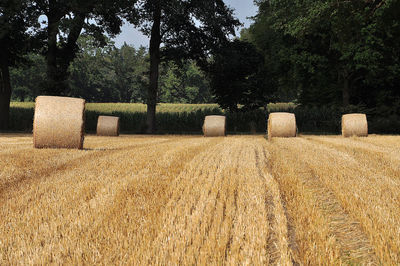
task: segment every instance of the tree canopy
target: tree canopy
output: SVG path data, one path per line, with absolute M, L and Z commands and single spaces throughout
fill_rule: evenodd
M 79 49 L 77 41 L 82 31 L 89 35 L 93 36 L 98 46 L 105 45 L 105 32 L 111 36 L 120 33 L 120 29 L 122 24 L 122 15 L 128 13 L 132 14 L 135 0 L 125 0 L 121 1 L 109 0 L 88 0 L 84 1 L 72 0 L 36 0 L 35 3 L 40 13 L 46 15 L 48 21 L 44 21 L 43 34 L 46 44 L 43 51 L 46 56 L 47 70 L 47 85 L 45 88 L 45 93 L 55 95 L 64 94 L 68 87 L 67 79 L 69 74 L 68 71 L 69 66 Z
M 0 9 L 0 66 L 0 129 L 6 124 L 12 83 L 14 87 L 13 99 L 29 100 L 39 93 L 82 97 L 90 101 L 147 102 L 147 132 L 155 132 L 155 111 L 158 102 L 186 102 L 191 103 L 217 101 L 223 108 L 238 111 L 240 106 L 245 109 L 262 107 L 272 101 L 295 102 L 304 106 L 360 106 L 383 116 L 400 116 L 400 0 L 306 0 L 298 1 L 276 0 L 255 0 L 258 10 L 251 27 L 242 30 L 240 39 L 231 40 L 240 23 L 233 15 L 233 11 L 221 0 L 107 0 L 93 1 L 37 0 L 33 1 L 10 0 L 1 2 Z M 109 38 L 119 33 L 124 19 L 130 22 L 150 38 L 149 48 L 136 48 L 126 45 L 116 49 Z M 37 18 L 44 14 L 48 19 L 40 25 Z
M 65 96 L 84 98 L 88 102 L 125 102 L 144 103 L 146 99 L 147 87 L 149 82 L 148 78 L 149 58 L 148 49 L 144 47 L 135 48 L 126 44 L 119 48 L 115 47 L 113 42 L 106 38 L 106 45 L 98 47 L 93 37 L 85 35 L 81 35 L 77 43 L 80 49 L 68 70 L 70 74 L 68 79 L 69 87 L 65 92 Z M 193 60 L 181 62 L 180 66 L 171 61 L 160 64 L 160 87 L 159 102 L 190 103 L 208 103 L 213 101 L 207 78 Z M 11 83 L 13 87 L 12 99 L 16 101 L 32 101 L 42 93 L 41 89 L 46 81 L 46 68 L 44 56 L 36 53 L 31 53 L 26 56 L 27 63 L 10 69 Z
M 233 11 L 224 4 L 223 0 L 205 0 L 201 1 L 195 0 L 139 0 L 136 4 L 136 9 L 139 13 L 126 17 L 129 21 L 141 29 L 143 33 L 150 37 L 149 51 L 150 57 L 150 62 L 149 83 L 147 95 L 147 120 L 146 124 L 148 133 L 152 133 L 156 131 L 155 115 L 159 89 L 158 85 L 159 79 L 159 66 L 162 58 L 172 59 L 179 63 L 182 59 L 195 59 L 202 68 L 210 54 L 224 43 L 228 41 L 228 37 L 235 34 L 235 27 L 241 23 L 233 16 Z M 162 50 L 160 45 L 163 44 Z
M 222 108 L 228 109 L 233 111 L 237 111 L 240 105 L 245 105 L 245 107 L 256 107 L 265 106 L 271 98 L 265 93 L 267 90 L 263 86 L 264 77 L 261 68 L 264 62 L 262 56 L 251 43 L 242 41 L 237 39 L 222 46 L 218 52 L 212 58 L 208 71 L 211 83 L 212 91 L 215 96 L 216 100 Z
M 260 10 L 255 18 L 255 23 L 250 27 L 247 38 L 257 46 L 263 53 L 267 63 L 272 65 L 272 72 L 276 71 L 277 91 L 291 91 L 299 103 L 316 105 L 331 104 L 341 104 L 345 106 L 352 104 L 360 104 L 373 107 L 385 102 L 393 104 L 399 96 L 399 40 L 400 36 L 394 32 L 399 32 L 400 10 L 400 1 L 396 0 L 383 1 L 368 1 L 360 0 L 350 1 L 324 0 L 320 1 L 312 0 L 290 2 L 282 0 L 272 0 L 268 1 L 257 1 Z
M 14 66 L 22 62 L 24 58 L 23 55 L 35 48 L 37 43 L 33 36 L 35 31 L 38 26 L 37 19 L 39 15 L 33 1 L 28 1 L 14 0 L 4 1 L 2 0 L 0 6 L 0 91 L 0 129 L 7 129 L 9 117 L 9 109 L 11 93 L 12 92 L 11 88 L 9 72 L 9 67 Z

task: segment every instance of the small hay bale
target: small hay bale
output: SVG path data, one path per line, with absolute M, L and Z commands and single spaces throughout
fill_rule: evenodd
M 367 137 L 368 135 L 368 125 L 367 118 L 365 114 L 355 113 L 353 114 L 347 114 L 342 116 L 342 136 L 345 137 L 357 136 L 360 137 Z
M 205 137 L 209 137 L 224 136 L 226 135 L 226 118 L 225 116 L 215 115 L 209 115 L 211 116 L 206 116 L 204 121 L 203 128 L 203 133 Z
M 76 98 L 49 96 L 40 96 L 36 98 L 34 118 L 33 129 L 34 148 L 65 148 L 82 149 L 84 140 L 84 126 L 85 122 L 84 118 L 85 108 L 85 100 Z
M 271 113 L 269 114 L 268 123 L 268 138 L 269 140 L 274 137 L 296 137 L 297 130 L 296 121 L 295 115 L 293 113 L 275 112 L 276 113 Z
M 100 116 L 98 117 L 97 130 L 97 135 L 100 136 L 119 136 L 120 124 L 120 119 L 119 117 L 111 116 Z

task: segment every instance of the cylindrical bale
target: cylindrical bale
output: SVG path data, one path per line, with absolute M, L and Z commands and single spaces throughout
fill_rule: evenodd
M 342 136 L 345 137 L 357 136 L 362 137 L 367 137 L 368 135 L 368 125 L 367 118 L 365 114 L 355 113 L 353 114 L 347 114 L 342 116 Z
M 226 134 L 226 118 L 225 116 L 215 115 L 209 115 L 211 116 L 206 116 L 204 121 L 203 128 L 203 133 L 205 137 L 225 136 Z
M 111 116 L 100 116 L 98 117 L 97 130 L 97 135 L 100 136 L 119 136 L 120 124 L 120 119 L 119 117 Z
M 63 148 L 82 149 L 84 140 L 84 128 L 85 122 L 84 118 L 85 108 L 85 100 L 77 98 L 50 96 L 38 96 L 36 100 L 34 117 L 33 132 L 34 148 Z
M 275 112 L 277 113 L 271 113 L 269 114 L 268 123 L 268 139 L 270 139 L 274 137 L 296 137 L 297 130 L 296 121 L 295 115 L 293 113 Z

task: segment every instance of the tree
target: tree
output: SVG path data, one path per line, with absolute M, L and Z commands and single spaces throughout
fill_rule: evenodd
M 70 75 L 68 80 L 69 88 L 66 92 L 68 96 L 85 98 L 87 102 L 109 102 L 118 101 L 114 86 L 115 73 L 114 73 L 111 56 L 115 48 L 114 43 L 107 38 L 105 40 L 105 45 L 102 47 L 98 47 L 98 44 L 95 38 L 84 34 L 80 36 L 77 43 L 79 47 L 79 51 L 69 68 Z
M 378 91 L 387 90 L 382 88 L 382 82 L 396 79 L 398 48 L 396 41 L 398 34 L 392 34 L 399 23 L 399 1 L 369 0 L 341 1 L 333 0 L 310 0 L 289 2 L 284 0 L 258 1 L 259 11 L 249 31 L 250 38 L 266 57 L 266 61 L 271 62 L 277 66 L 276 71 L 281 73 L 281 78 L 275 77 L 280 88 L 292 88 L 293 92 L 297 92 L 299 102 L 305 104 L 341 104 L 345 106 L 352 104 L 366 104 L 373 107 L 376 103 Z M 397 86 L 392 82 L 388 82 L 390 87 Z
M 145 102 L 145 92 L 142 87 L 148 87 L 148 79 L 146 75 L 148 68 L 148 54 L 146 48 L 142 47 L 136 49 L 133 47 L 125 44 L 119 49 L 115 49 L 112 54 L 111 57 L 113 69 L 115 73 L 114 81 L 115 87 L 119 94 L 119 98 L 121 102 Z
M 222 47 L 214 56 L 210 65 L 208 73 L 210 77 L 212 91 L 215 96 L 217 102 L 222 108 L 234 111 L 238 111 L 239 105 L 245 105 L 246 108 L 253 108 L 266 105 L 270 99 L 264 91 L 268 89 L 261 85 L 262 80 L 260 71 L 263 64 L 263 58 L 252 44 L 244 41 L 235 40 Z
M 27 62 L 11 68 L 10 73 L 11 83 L 13 90 L 11 99 L 15 101 L 34 101 L 37 96 L 40 95 L 42 86 L 45 86 L 46 78 L 46 69 L 45 60 L 43 56 L 37 53 L 30 52 L 25 58 Z
M 78 50 L 77 41 L 83 29 L 86 34 L 93 36 L 100 46 L 105 44 L 104 32 L 112 36 L 119 33 L 122 22 L 121 14 L 128 13 L 133 14 L 133 7 L 136 0 L 126 0 L 122 1 L 110 0 L 88 0 L 84 1 L 74 0 L 36 0 L 36 5 L 40 12 L 47 16 L 47 21 L 45 31 L 47 42 L 45 47 L 45 51 L 47 68 L 47 76 L 48 82 L 44 92 L 53 95 L 61 95 L 66 93 L 68 86 L 67 82 L 69 74 L 68 70 L 71 63 L 75 57 Z
M 208 103 L 212 102 L 212 98 L 208 79 L 193 60 L 185 60 L 179 67 L 175 62 L 171 61 L 161 64 L 160 71 L 160 94 L 159 96 L 160 102 L 169 103 L 189 103 L 193 104 L 200 103 Z
M 211 52 L 223 43 L 227 41 L 227 36 L 231 34 L 234 35 L 234 27 L 240 24 L 238 20 L 233 17 L 232 10 L 227 7 L 222 0 L 205 0 L 201 1 L 195 0 L 186 1 L 182 0 L 139 0 L 137 6 L 140 16 L 128 17 L 129 21 L 141 29 L 143 33 L 150 37 L 150 45 L 149 49 L 150 59 L 150 63 L 149 84 L 147 96 L 147 109 L 146 132 L 151 133 L 155 132 L 155 115 L 159 89 L 158 87 L 159 71 L 159 67 L 162 57 L 172 59 L 177 59 L 188 58 L 196 60 L 202 65 L 206 60 Z M 163 43 L 163 53 L 161 54 L 160 47 Z
M 12 0 L 8 1 L 1 1 L 0 10 L 0 94 L 0 129 L 7 129 L 9 121 L 9 111 L 11 94 L 10 73 L 9 67 L 14 66 L 23 61 L 23 56 L 34 47 L 31 34 L 37 25 L 37 19 L 38 15 L 34 8 L 32 1 Z
M 70 67 L 69 72 L 71 73 L 69 80 L 70 88 L 68 95 L 76 97 L 81 97 L 92 102 L 143 102 L 145 98 L 143 87 L 146 87 L 148 78 L 146 74 L 148 70 L 148 56 L 147 49 L 143 47 L 135 48 L 125 44 L 120 48 L 116 48 L 113 42 L 107 38 L 105 47 L 97 47 L 96 42 L 92 36 L 82 35 L 78 41 L 80 51 Z

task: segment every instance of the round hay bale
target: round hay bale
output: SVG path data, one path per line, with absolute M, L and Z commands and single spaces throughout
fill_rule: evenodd
M 100 116 L 98 117 L 97 130 L 97 135 L 100 136 L 119 136 L 120 124 L 120 119 L 119 117 L 111 116 Z
M 277 113 L 271 113 L 269 114 L 268 123 L 268 138 L 269 140 L 274 137 L 296 137 L 297 130 L 296 121 L 295 115 L 293 113 L 275 112 Z
M 347 114 L 342 116 L 342 136 L 345 137 L 357 136 L 360 137 L 367 137 L 368 135 L 368 125 L 367 118 L 365 114 L 355 113 L 353 114 Z
M 204 121 L 203 128 L 203 133 L 205 137 L 209 137 L 224 136 L 226 135 L 226 118 L 225 116 L 215 115 L 209 115 L 211 116 L 206 116 Z
M 82 149 L 84 140 L 84 126 L 85 100 L 76 98 L 49 96 L 40 96 L 36 98 L 33 128 L 33 139 L 35 148 L 65 148 Z

